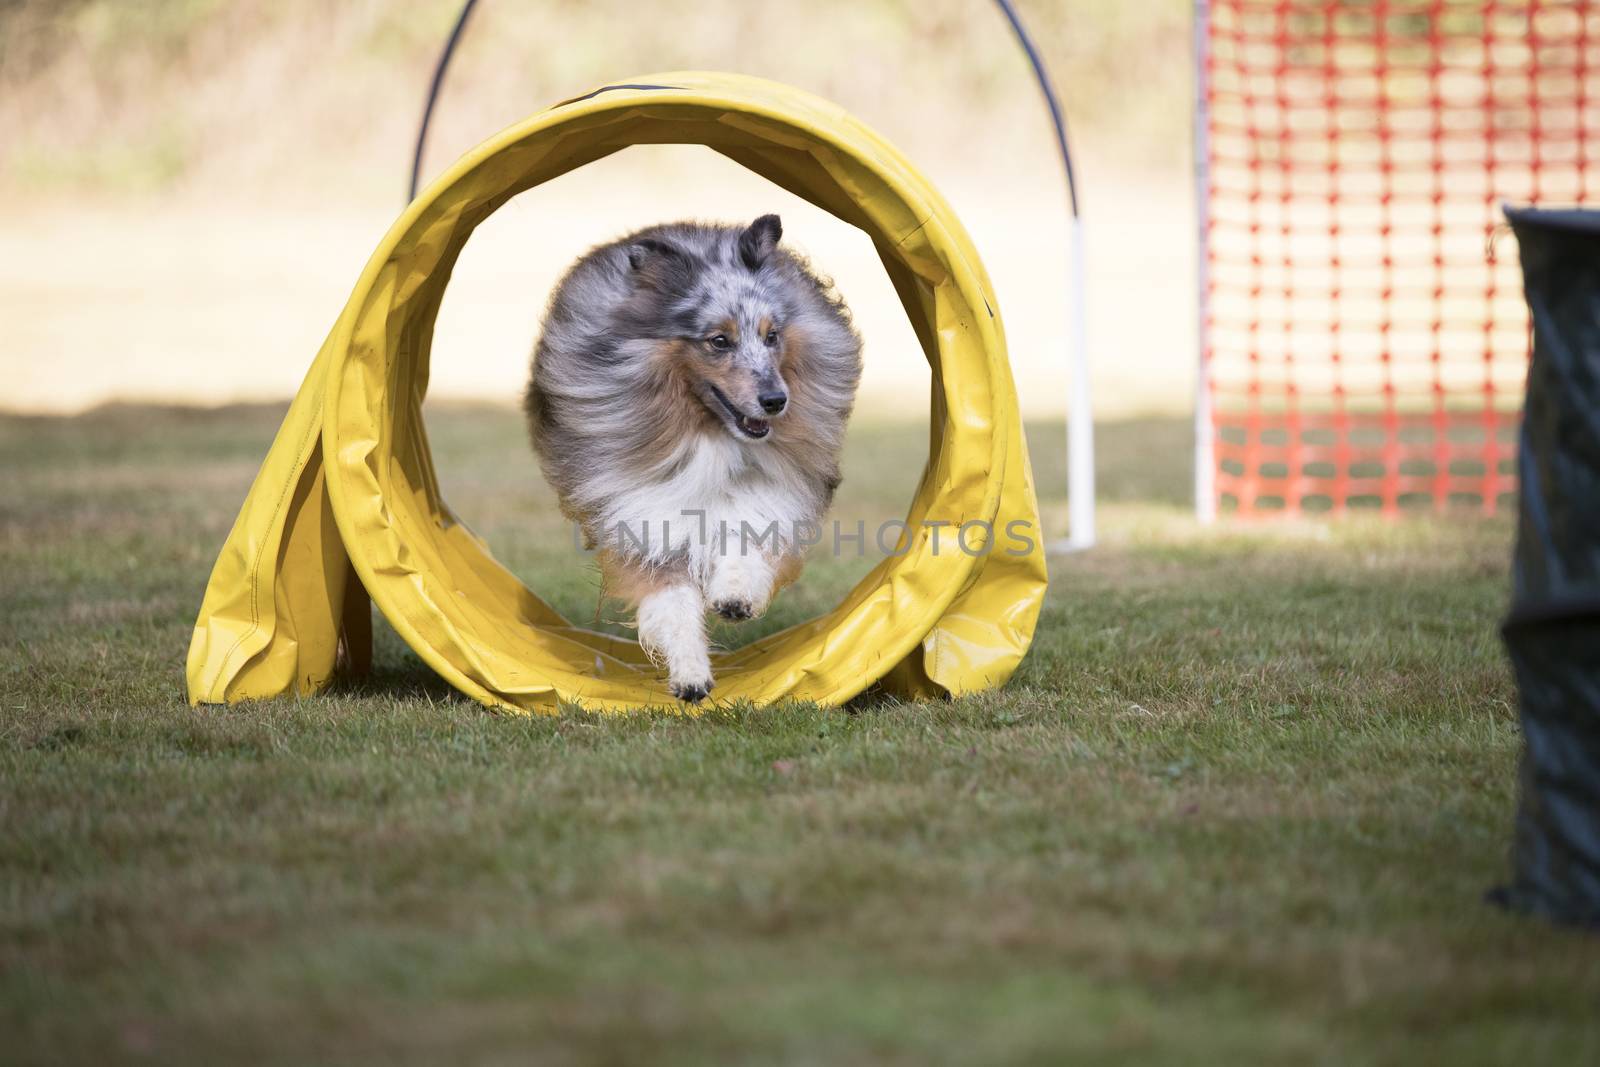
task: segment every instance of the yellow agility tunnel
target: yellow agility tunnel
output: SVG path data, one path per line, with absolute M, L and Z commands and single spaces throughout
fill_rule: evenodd
M 188 698 L 198 704 L 316 692 L 330 682 L 339 662 L 359 672 L 371 656 L 371 601 L 422 659 L 455 687 L 485 704 L 516 711 L 554 711 L 562 701 L 609 710 L 677 703 L 635 641 L 574 627 L 491 557 L 485 545 L 452 514 L 437 485 L 422 415 L 433 325 L 455 262 L 474 229 L 512 196 L 634 144 L 703 144 L 870 235 L 933 369 L 930 451 L 897 554 L 886 556 L 831 612 L 733 651 L 713 654 L 717 700 L 844 702 L 874 684 L 907 699 L 991 689 L 1008 679 L 1029 646 L 1047 582 L 1042 533 L 997 303 L 974 247 L 947 203 L 898 151 L 845 111 L 804 91 L 751 77 L 694 72 L 653 75 L 607 86 L 539 113 L 467 153 L 411 203 L 374 252 L 300 389 L 234 524 L 206 588 L 187 661 Z M 969 525 L 968 550 L 954 550 L 948 528 L 941 542 L 925 521 Z

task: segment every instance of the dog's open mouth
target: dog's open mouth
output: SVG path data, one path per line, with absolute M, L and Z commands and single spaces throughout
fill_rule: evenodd
M 737 429 L 748 438 L 757 439 L 765 437 L 770 432 L 770 423 L 766 420 L 748 416 L 739 411 L 716 386 L 710 386 L 711 392 L 732 417 Z

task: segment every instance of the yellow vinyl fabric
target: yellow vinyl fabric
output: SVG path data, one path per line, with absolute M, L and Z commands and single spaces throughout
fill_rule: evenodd
M 913 699 L 994 688 L 1009 678 L 1030 644 L 1047 582 L 1036 500 L 996 300 L 973 245 L 946 202 L 899 152 L 845 111 L 809 93 L 769 81 L 721 73 L 680 72 L 631 79 L 552 107 L 502 132 L 461 158 L 406 209 L 372 256 L 295 399 L 222 551 L 204 596 L 186 667 L 192 704 L 317 692 L 332 678 L 340 651 L 357 664 L 369 650 L 367 596 L 422 659 L 459 690 L 487 704 L 515 711 L 554 711 L 562 701 L 607 710 L 676 703 L 635 642 L 572 626 L 495 560 L 446 505 L 436 481 L 422 416 L 433 324 L 454 264 L 474 228 L 517 193 L 634 144 L 681 143 L 707 146 L 869 234 L 898 293 L 933 370 L 931 448 L 898 554 L 886 556 L 831 612 L 730 652 L 714 653 L 715 700 L 843 702 L 877 682 L 888 692 Z M 964 523 L 968 550 L 956 550 L 951 533 Z M 938 541 L 926 522 L 949 522 Z

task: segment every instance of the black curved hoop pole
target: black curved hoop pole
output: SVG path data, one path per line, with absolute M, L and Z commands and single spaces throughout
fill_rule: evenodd
M 1083 222 L 1080 213 L 1078 186 L 1070 151 L 1064 114 L 1040 55 L 1010 0 L 996 0 L 1028 59 L 1049 110 L 1065 172 L 1071 221 L 1068 245 L 1070 276 L 1068 299 L 1070 311 L 1068 434 L 1068 487 L 1069 529 L 1066 537 L 1047 546 L 1050 551 L 1080 551 L 1094 546 L 1096 539 L 1094 443 L 1088 360 L 1086 278 Z
M 419 186 L 422 161 L 431 120 L 444 78 L 463 31 L 478 0 L 465 0 L 462 8 L 435 66 L 416 140 L 408 192 L 407 203 L 415 199 Z
M 1075 220 L 1079 217 L 1078 184 L 1075 175 L 1064 113 L 1037 48 L 1010 0 L 996 0 L 996 4 L 1008 21 L 1029 62 L 1050 114 L 1065 172 L 1068 187 L 1070 210 Z

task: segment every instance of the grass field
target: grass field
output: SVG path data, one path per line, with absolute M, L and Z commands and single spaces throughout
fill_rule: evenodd
M 182 701 L 182 658 L 209 566 L 278 421 L 275 409 L 198 412 L 121 408 L 72 419 L 0 418 L 0 1061 L 1030 1063 L 1579 1063 L 1600 1061 L 1600 942 L 1493 912 L 1479 895 L 1504 873 L 1518 744 L 1513 690 L 1495 630 L 1506 599 L 1510 523 L 1471 518 L 1202 530 L 1186 519 L 1187 427 L 1175 420 L 1108 425 L 1102 432 L 1105 547 L 1053 563 L 1052 587 L 1033 652 L 1005 692 L 934 705 L 715 709 L 701 716 L 503 718 L 455 696 L 384 632 L 373 678 L 315 699 L 192 711 Z M 592 578 L 570 563 L 511 412 L 436 411 L 429 422 L 449 498 L 509 563 L 578 618 L 593 615 Z M 905 503 L 921 459 L 922 430 L 863 424 L 853 429 L 840 512 L 890 518 Z M 824 606 L 853 579 L 855 562 L 824 562 L 781 601 L 778 623 Z M 1059 426 L 1034 434 L 1040 486 L 1060 486 Z

